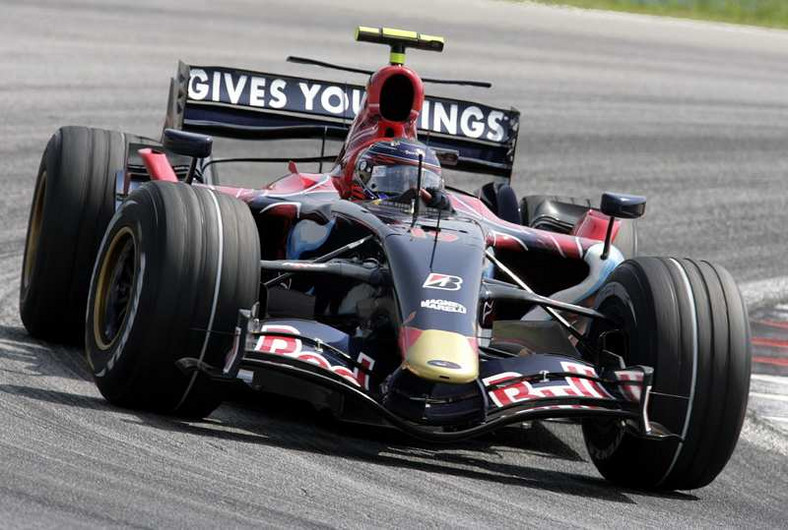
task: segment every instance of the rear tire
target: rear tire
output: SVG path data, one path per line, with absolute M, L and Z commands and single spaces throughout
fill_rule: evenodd
M 28 224 L 20 290 L 20 314 L 25 327 L 33 337 L 76 344 L 82 340 L 86 302 L 91 273 L 99 244 L 114 211 L 116 173 L 123 169 L 129 137 L 119 132 L 71 126 L 59 129 L 50 139 L 41 160 Z
M 260 248 L 257 229 L 247 204 L 207 188 L 175 183 L 146 183 L 129 196 L 112 220 L 102 243 L 91 283 L 85 332 L 86 352 L 97 386 L 106 399 L 115 405 L 191 417 L 206 417 L 222 400 L 205 379 L 182 373 L 174 364 L 183 357 L 195 357 L 214 366 L 222 366 L 233 341 L 233 332 L 239 309 L 252 307 L 258 296 Z
M 612 481 L 626 486 L 650 489 L 695 489 L 709 484 L 724 468 L 736 445 L 745 414 L 749 388 L 750 358 L 749 322 L 746 309 L 738 289 L 729 273 L 719 266 L 687 259 L 639 258 L 623 262 L 612 274 L 597 296 L 596 308 L 612 318 L 628 337 L 618 354 L 624 356 L 627 365 L 646 365 L 654 368 L 655 379 L 650 408 L 650 418 L 683 437 L 683 442 L 644 440 L 624 431 L 614 420 L 586 420 L 583 425 L 584 438 L 592 459 L 603 476 Z M 588 332 L 594 341 L 605 327 L 595 323 Z
M 490 182 L 481 187 L 476 194 L 489 209 L 498 217 L 503 220 L 516 224 L 520 224 L 520 211 L 517 200 L 516 194 L 509 184 L 502 183 Z

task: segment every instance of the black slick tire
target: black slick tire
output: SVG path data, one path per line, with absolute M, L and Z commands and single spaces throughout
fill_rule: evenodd
M 177 183 L 154 182 L 143 185 L 129 196 L 113 218 L 102 243 L 91 283 L 85 332 L 86 352 L 98 389 L 107 400 L 119 406 L 190 417 L 205 417 L 221 402 L 206 378 L 183 374 L 174 364 L 181 358 L 193 357 L 220 368 L 232 344 L 233 332 L 239 309 L 251 308 L 258 296 L 260 247 L 257 229 L 247 204 L 207 188 Z
M 515 191 L 507 184 L 503 183 L 489 182 L 479 189 L 476 194 L 489 209 L 497 216 L 501 219 L 516 224 L 520 224 L 520 211 Z
M 20 290 L 20 314 L 25 327 L 32 336 L 51 341 L 78 343 L 82 340 L 86 302 L 91 273 L 98 247 L 114 211 L 116 173 L 123 168 L 129 136 L 119 132 L 82 127 L 69 126 L 59 129 L 49 140 L 40 164 L 28 224 Z
M 613 420 L 587 419 L 582 426 L 590 456 L 603 476 L 620 485 L 645 489 L 694 489 L 707 485 L 721 472 L 734 450 L 743 422 L 748 398 L 751 354 L 747 311 L 738 289 L 729 273 L 721 267 L 702 261 L 648 257 L 624 261 L 612 274 L 597 296 L 596 307 L 625 331 L 628 337 L 620 347 L 627 365 L 646 365 L 654 368 L 655 377 L 649 417 L 683 438 L 657 441 L 640 438 L 623 429 Z M 595 323 L 588 332 L 593 341 L 606 326 Z

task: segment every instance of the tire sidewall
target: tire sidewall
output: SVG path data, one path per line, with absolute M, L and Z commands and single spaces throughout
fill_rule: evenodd
M 47 260 L 52 236 L 57 233 L 58 225 L 52 217 L 52 212 L 58 207 L 55 203 L 59 184 L 61 180 L 60 169 L 62 142 L 62 131 L 58 130 L 50 139 L 41 158 L 29 214 L 26 234 L 22 268 L 22 276 L 20 280 L 20 308 L 23 321 L 33 308 L 31 306 L 38 297 L 42 282 L 38 280 L 43 275 L 43 267 Z M 37 245 L 35 261 L 25 283 L 24 272 L 27 266 L 28 255 L 35 204 L 44 175 L 46 173 L 46 187 L 44 195 Z
M 138 195 L 124 202 L 123 206 L 112 219 L 103 239 L 93 270 L 87 308 L 85 334 L 86 355 L 97 385 L 104 395 L 111 401 L 123 401 L 123 385 L 118 382 L 134 379 L 132 375 L 139 360 L 122 355 L 128 349 L 138 349 L 143 346 L 140 342 L 145 337 L 136 331 L 140 326 L 145 327 L 145 322 L 138 322 L 140 318 L 144 319 L 151 304 L 151 295 L 155 293 L 158 287 L 155 276 L 149 274 L 149 270 L 155 270 L 157 253 L 149 248 L 151 243 L 146 236 L 156 230 L 155 220 L 145 215 L 139 215 L 140 206 L 139 201 L 145 200 L 145 195 Z M 108 244 L 122 228 L 130 228 L 135 244 L 135 276 L 127 315 L 117 338 L 106 351 L 99 346 L 94 333 L 95 320 L 97 277 L 108 252 Z

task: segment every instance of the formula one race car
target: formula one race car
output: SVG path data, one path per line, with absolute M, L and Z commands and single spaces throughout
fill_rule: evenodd
M 97 387 L 109 402 L 122 406 L 201 418 L 211 413 L 232 385 L 298 398 L 347 420 L 387 424 L 426 441 L 447 442 L 479 435 L 510 424 L 545 418 L 568 418 L 580 421 L 591 458 L 605 478 L 640 488 L 687 489 L 705 486 L 723 469 L 737 442 L 746 407 L 750 361 L 748 317 L 739 292 L 728 271 L 703 261 L 637 256 L 634 220 L 645 212 L 645 197 L 605 192 L 598 207 L 587 200 L 529 195 L 519 203 L 510 185 L 520 113 L 470 102 L 424 95 L 424 82 L 486 85 L 480 82 L 424 80 L 404 64 L 406 48 L 441 51 L 444 39 L 408 31 L 360 27 L 356 40 L 391 46 L 390 64 L 373 73 L 300 58 L 290 60 L 370 74 L 366 87 L 216 67 L 180 65 L 173 81 L 161 142 L 116 132 L 65 126 L 52 137 L 43 156 L 32 203 L 21 282 L 21 318 L 32 335 L 50 340 L 83 341 Z M 319 157 L 243 158 L 247 162 L 289 162 L 289 174 L 258 190 L 219 185 L 217 167 L 240 159 L 213 159 L 211 135 L 237 139 L 322 139 Z M 445 186 L 443 168 L 493 177 L 477 193 L 468 193 Z M 302 173 L 296 163 L 335 161 L 329 172 Z M 325 155 L 326 138 L 344 140 L 339 155 Z

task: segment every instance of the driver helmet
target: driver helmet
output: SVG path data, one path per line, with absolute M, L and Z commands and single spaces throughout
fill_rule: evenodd
M 434 152 L 422 143 L 407 139 L 389 139 L 375 142 L 360 153 L 356 160 L 353 178 L 354 184 L 362 188 L 367 199 L 392 199 L 418 187 L 418 179 L 419 157 L 422 157 L 422 165 L 421 188 L 443 189 L 440 164 Z

